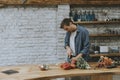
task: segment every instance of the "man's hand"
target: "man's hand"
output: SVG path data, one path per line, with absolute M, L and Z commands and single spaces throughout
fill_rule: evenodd
M 82 57 L 83 54 L 81 53 L 76 56 L 77 59 L 81 57 Z
M 77 61 L 77 57 L 72 57 L 72 61 L 73 60 Z
M 81 57 L 82 57 L 82 53 L 78 54 L 77 56 L 72 58 L 72 60 L 76 60 Z
M 70 47 L 68 46 L 66 46 L 67 54 L 69 58 L 71 57 L 72 53 L 72 51 Z

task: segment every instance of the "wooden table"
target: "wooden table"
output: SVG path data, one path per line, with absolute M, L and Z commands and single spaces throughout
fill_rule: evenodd
M 58 65 L 50 65 L 49 67 L 50 69 L 46 71 L 41 71 L 38 66 L 39 65 L 21 65 L 17 66 L 12 66 L 0 67 L 0 80 L 43 80 L 55 78 L 65 77 L 78 76 L 91 76 L 91 80 L 112 80 L 112 75 L 116 74 L 120 74 L 120 67 L 116 68 L 108 69 L 97 69 L 83 70 L 77 69 L 65 70 L 61 69 Z M 9 70 L 10 70 L 10 69 L 19 71 L 19 73 L 17 73 L 9 75 L 2 73 L 2 71 Z M 102 79 L 103 78 L 105 79 Z

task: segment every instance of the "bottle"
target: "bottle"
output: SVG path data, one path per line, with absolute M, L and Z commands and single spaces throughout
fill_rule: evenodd
M 87 21 L 86 16 L 86 14 L 87 16 L 86 11 L 84 11 L 83 16 L 83 21 Z
M 78 20 L 78 16 L 77 11 L 76 9 L 75 14 L 73 18 L 74 21 L 77 21 Z
M 92 21 L 95 21 L 95 15 L 94 11 L 92 11 L 91 18 Z
M 81 15 L 82 15 L 81 11 L 78 11 L 78 20 L 80 23 L 81 19 Z
M 84 12 L 82 12 L 81 15 L 81 21 L 84 21 Z
M 91 15 L 89 10 L 86 14 L 86 21 L 91 21 Z
M 81 17 L 81 21 L 86 21 L 86 11 L 84 11 L 83 13 L 82 11 Z

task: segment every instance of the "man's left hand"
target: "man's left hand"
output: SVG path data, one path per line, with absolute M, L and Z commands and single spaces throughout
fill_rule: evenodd
M 82 57 L 82 53 L 78 54 L 77 56 L 72 58 L 72 60 L 76 60 L 81 57 Z

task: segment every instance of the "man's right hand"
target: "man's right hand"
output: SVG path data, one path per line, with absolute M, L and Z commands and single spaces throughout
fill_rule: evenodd
M 72 53 L 72 51 L 70 47 L 68 46 L 66 46 L 67 54 L 69 58 L 71 57 Z

